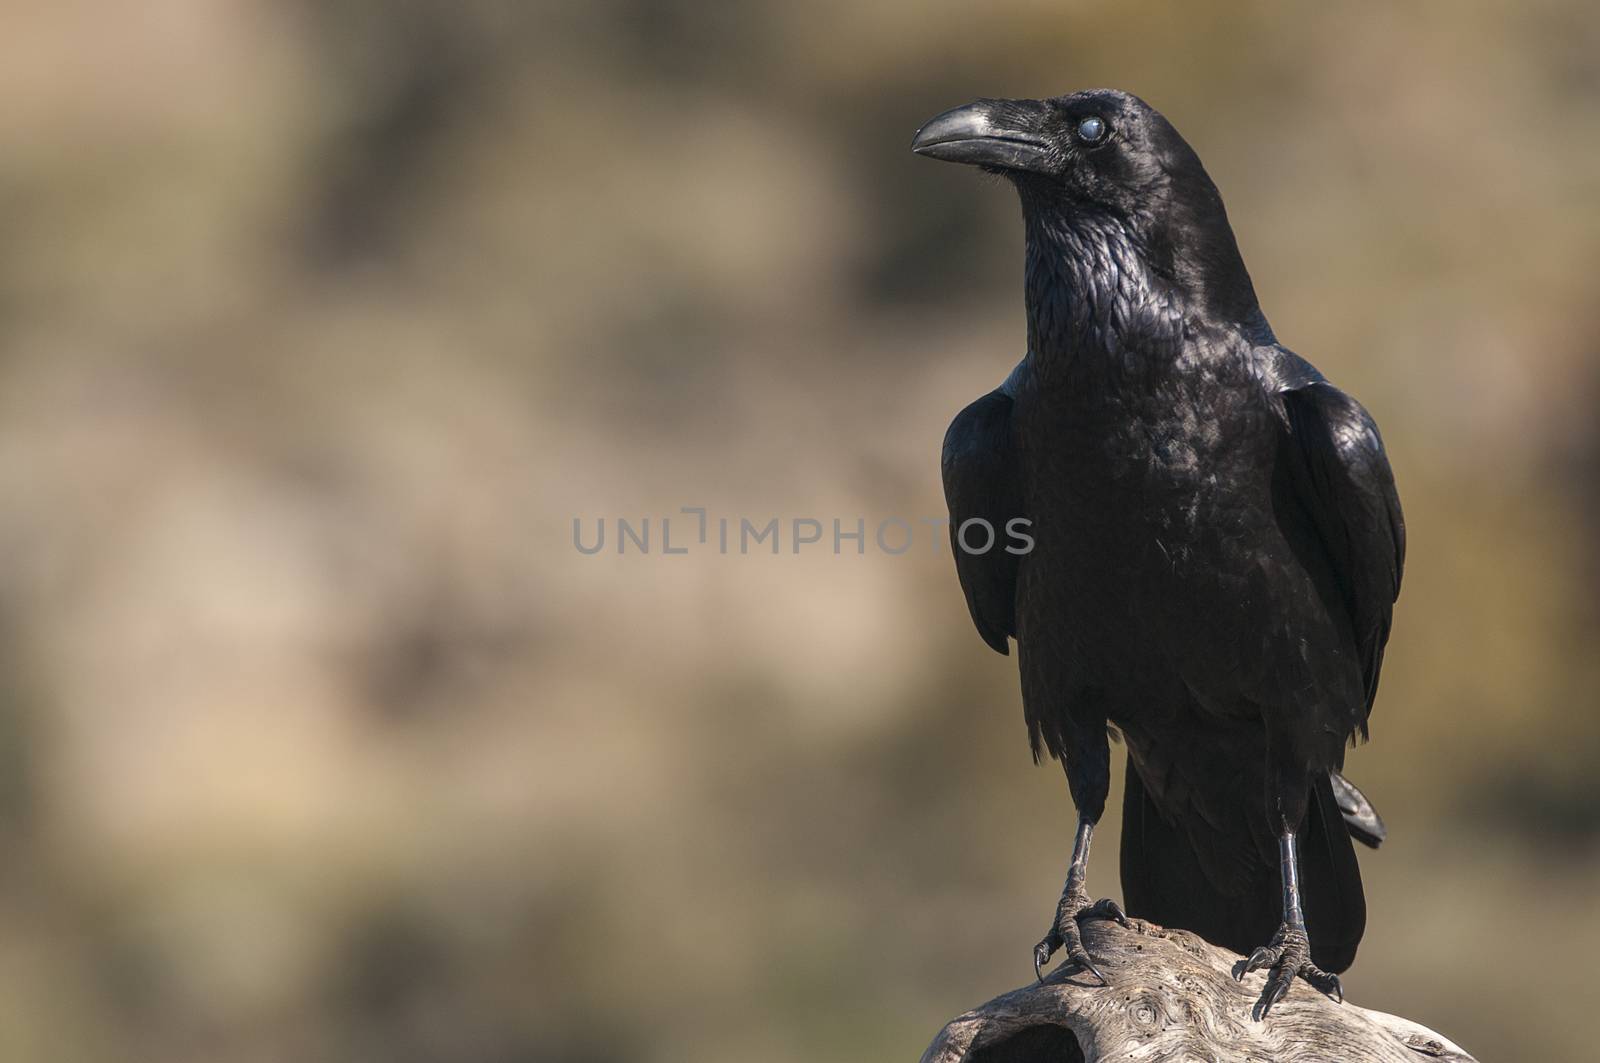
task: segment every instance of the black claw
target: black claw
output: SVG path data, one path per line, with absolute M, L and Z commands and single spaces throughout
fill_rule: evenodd
M 1054 951 L 1047 938 L 1035 946 L 1033 957 L 1036 978 L 1041 985 L 1043 982 L 1042 967 L 1048 963 Z
M 1103 986 L 1108 986 L 1109 982 L 1099 970 L 1086 950 L 1080 944 L 1070 943 L 1067 962 L 1077 971 L 1090 974 Z
M 1119 904 L 1111 898 L 1105 898 L 1080 914 L 1080 917 L 1090 916 L 1112 920 L 1125 927 L 1128 925 L 1127 916 Z
M 1322 971 L 1314 967 L 1309 967 L 1304 973 L 1306 980 L 1323 993 L 1335 998 L 1339 1003 L 1343 1003 L 1342 985 L 1337 975 Z
M 1292 984 L 1293 979 L 1293 975 L 1289 974 L 1287 977 L 1283 977 L 1276 985 L 1273 991 L 1272 1004 L 1276 1004 L 1286 997 Z
M 1294 975 L 1290 975 L 1287 979 L 1275 977 L 1270 981 L 1261 999 L 1261 1014 L 1264 1019 L 1273 1007 L 1286 996 Z
M 1269 946 L 1263 946 L 1255 949 L 1245 963 L 1240 979 L 1242 981 L 1243 974 L 1247 974 L 1272 964 L 1276 958 L 1274 951 Z

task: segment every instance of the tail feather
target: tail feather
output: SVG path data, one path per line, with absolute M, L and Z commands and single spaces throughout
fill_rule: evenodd
M 1337 973 L 1351 966 L 1366 925 L 1366 908 L 1360 872 L 1352 839 L 1327 775 L 1319 775 L 1313 783 L 1312 800 L 1301 832 L 1300 863 L 1304 907 L 1313 960 L 1321 968 Z
M 1356 786 L 1337 772 L 1329 772 L 1332 791 L 1348 831 L 1354 839 L 1374 849 L 1378 848 L 1387 836 L 1386 826 L 1372 804 Z
M 1128 913 L 1167 926 L 1187 929 L 1216 944 L 1244 954 L 1269 941 L 1281 921 L 1280 875 L 1274 860 L 1261 860 L 1259 838 L 1210 836 L 1207 844 L 1238 845 L 1239 854 L 1201 853 L 1186 826 L 1169 822 L 1152 803 L 1131 761 L 1127 765 L 1121 857 L 1124 905 Z M 1303 902 L 1314 963 L 1328 971 L 1341 972 L 1351 965 L 1365 926 L 1365 900 L 1353 846 L 1326 775 L 1315 783 L 1299 846 Z M 1219 856 L 1251 871 L 1223 890 L 1205 868 L 1219 865 Z

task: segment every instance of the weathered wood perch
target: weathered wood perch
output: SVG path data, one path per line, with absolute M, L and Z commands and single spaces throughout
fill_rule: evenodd
M 1101 1061 L 1260 1063 L 1315 1060 L 1348 1063 L 1476 1063 L 1470 1056 L 1447 1039 L 1413 1022 L 1325 997 L 1300 979 L 1263 1022 L 1254 1017 L 1266 973 L 1257 971 L 1236 983 L 1231 972 L 1244 960 L 1185 931 L 1166 929 L 1132 918 L 1127 928 L 1102 920 L 1083 923 L 1085 945 L 1110 984 L 1100 987 L 1091 977 L 1058 968 L 1044 982 L 1009 992 L 949 1022 L 923 1055 L 922 1063 L 1094 1063 Z

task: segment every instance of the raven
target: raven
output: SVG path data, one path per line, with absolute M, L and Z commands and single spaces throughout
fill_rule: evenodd
M 1134 95 L 1096 89 L 1046 100 L 985 99 L 938 115 L 915 134 L 916 154 L 974 165 L 1009 179 L 1019 194 L 1025 226 L 1027 353 L 1001 386 L 960 411 L 945 437 L 942 467 L 958 576 L 979 634 L 1001 654 L 1016 639 L 1026 722 L 1036 762 L 1044 751 L 1062 762 L 1079 819 L 1068 875 L 1050 930 L 1033 951 L 1036 975 L 1057 950 L 1105 983 L 1082 944 L 1079 918 L 1126 918 L 1114 900 L 1091 903 L 1084 886 L 1088 850 L 1109 791 L 1109 739 L 1119 731 L 1128 749 L 1121 869 L 1126 911 L 1250 954 L 1236 974 L 1269 968 L 1258 1008 L 1263 1017 L 1298 977 L 1343 1000 L 1337 973 L 1351 965 L 1365 925 L 1365 902 L 1351 834 L 1375 846 L 1384 829 L 1364 797 L 1340 776 L 1346 744 L 1366 733 L 1403 568 L 1405 524 L 1378 427 L 1363 407 L 1276 339 L 1259 304 L 1218 192 L 1194 151 L 1164 117 Z M 1025 516 L 1035 545 L 1027 554 L 967 551 L 959 531 L 974 519 L 996 525 Z

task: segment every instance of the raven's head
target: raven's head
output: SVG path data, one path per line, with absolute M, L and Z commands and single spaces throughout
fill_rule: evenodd
M 971 164 L 1005 176 L 1045 198 L 1059 197 L 1064 204 L 1096 205 L 1129 218 L 1159 210 L 1165 200 L 1192 194 L 1197 183 L 1211 186 L 1198 157 L 1181 135 L 1160 113 L 1136 97 L 1121 91 L 1096 89 L 1046 100 L 985 99 L 940 114 L 919 129 L 912 143 L 912 151 L 931 158 Z
M 1260 312 L 1219 195 L 1195 152 L 1165 117 L 1136 96 L 1115 90 L 1095 89 L 1045 100 L 984 99 L 940 114 L 919 129 L 910 147 L 921 156 L 973 165 L 1011 179 L 1021 195 L 1025 214 L 1041 233 L 1093 227 L 1102 238 L 1109 227 L 1127 238 L 1128 249 L 1157 275 L 1225 317 L 1254 326 Z

